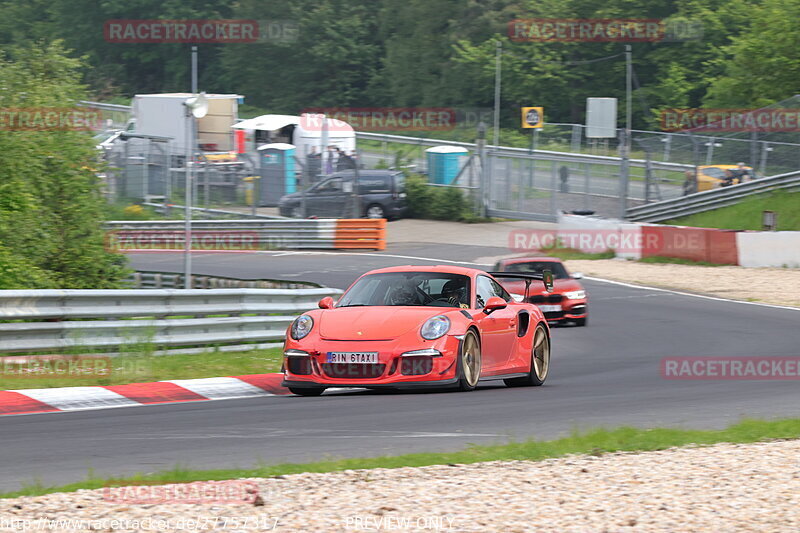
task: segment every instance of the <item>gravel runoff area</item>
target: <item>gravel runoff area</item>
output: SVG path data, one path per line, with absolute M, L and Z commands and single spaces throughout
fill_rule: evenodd
M 353 531 L 545 532 L 626 532 L 630 531 L 699 532 L 797 532 L 800 528 L 800 439 L 741 445 L 721 444 L 705 447 L 689 447 L 650 452 L 576 456 L 540 461 L 516 461 L 390 469 L 356 470 L 322 474 L 312 473 L 248 480 L 259 493 L 251 502 L 234 504 L 141 504 L 107 501 L 111 496 L 102 489 L 0 500 L 0 531 L 14 531 L 11 520 L 77 520 L 68 531 L 93 528 L 97 530 L 234 531 L 348 532 Z
M 761 302 L 780 305 L 800 306 L 800 269 L 768 268 L 747 268 L 736 266 L 721 266 L 713 267 L 664 263 L 660 264 L 614 259 L 606 260 L 570 260 L 565 263 L 570 272 L 580 272 L 585 275 L 637 284 L 669 288 L 733 299 Z

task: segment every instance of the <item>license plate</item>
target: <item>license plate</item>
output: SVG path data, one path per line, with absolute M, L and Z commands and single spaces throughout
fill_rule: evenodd
M 540 305 L 538 306 L 542 312 L 557 312 L 562 310 L 562 309 L 561 305 Z
M 363 364 L 378 364 L 378 352 L 327 352 L 327 356 L 326 361 L 329 363 Z

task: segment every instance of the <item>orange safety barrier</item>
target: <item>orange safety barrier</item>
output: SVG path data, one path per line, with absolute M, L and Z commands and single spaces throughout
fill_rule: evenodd
M 703 228 L 667 226 L 642 226 L 642 257 L 660 256 L 677 258 L 721 264 L 738 264 L 738 254 L 735 231 Z
M 363 249 L 386 250 L 386 219 L 340 219 L 336 221 L 336 226 L 334 244 L 334 249 Z

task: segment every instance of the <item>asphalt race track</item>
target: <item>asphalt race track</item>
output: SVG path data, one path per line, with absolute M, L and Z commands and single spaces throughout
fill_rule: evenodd
M 746 417 L 779 418 L 800 415 L 800 389 L 797 381 L 673 381 L 660 378 L 659 359 L 670 356 L 796 356 L 800 340 L 800 311 L 729 302 L 586 280 L 590 301 L 590 326 L 553 328 L 553 360 L 548 383 L 542 388 L 508 389 L 502 386 L 484 386 L 472 393 L 393 393 L 360 391 L 325 395 L 318 398 L 276 397 L 9 417 L 1 418 L 0 490 L 14 490 L 27 483 L 61 484 L 86 478 L 91 468 L 95 475 L 112 476 L 166 469 L 179 464 L 196 468 L 251 467 L 260 462 L 302 462 L 338 456 L 362 456 L 456 449 L 471 443 L 490 443 L 530 437 L 550 438 L 569 433 L 572 429 L 628 425 L 718 428 Z M 407 245 L 382 254 L 196 254 L 194 261 L 196 272 L 241 277 L 309 280 L 343 288 L 366 269 L 399 264 L 431 264 L 423 260 L 397 256 L 427 256 L 463 261 L 505 253 L 503 249 L 456 246 Z M 131 258 L 135 268 L 180 271 L 181 254 L 140 254 Z

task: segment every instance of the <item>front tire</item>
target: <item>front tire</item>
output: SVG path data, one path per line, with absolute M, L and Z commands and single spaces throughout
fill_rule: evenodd
M 531 366 L 529 374 L 524 377 L 503 380 L 508 387 L 534 386 L 541 386 L 545 381 L 549 372 L 550 354 L 550 339 L 544 325 L 539 324 L 535 331 L 533 339 L 533 348 L 531 356 Z
M 575 325 L 580 327 L 581 326 L 586 326 L 588 322 L 588 314 L 587 316 L 583 318 L 575 319 Z
M 471 391 L 476 388 L 480 377 L 481 369 L 481 351 L 480 342 L 476 334 L 473 330 L 469 330 L 466 334 L 462 344 L 459 356 L 459 375 L 458 388 L 462 391 Z
M 292 393 L 299 396 L 304 396 L 309 397 L 320 396 L 325 390 L 325 388 L 321 387 L 305 388 L 307 387 L 288 387 L 288 390 Z

